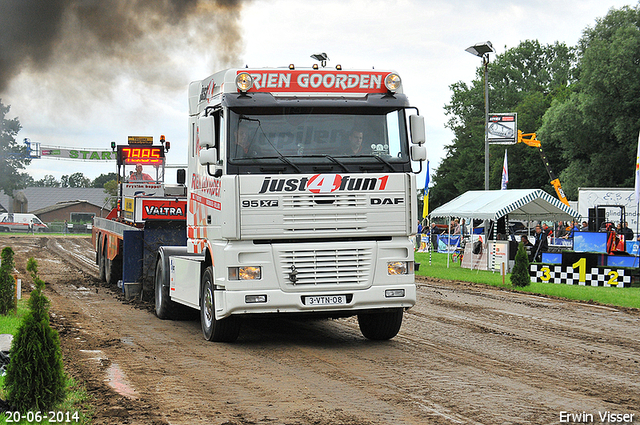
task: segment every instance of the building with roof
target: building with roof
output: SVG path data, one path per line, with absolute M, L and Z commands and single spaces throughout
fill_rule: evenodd
M 29 187 L 22 190 L 16 191 L 12 198 L 0 191 L 0 206 L 8 212 L 21 213 L 32 213 L 37 215 L 45 222 L 56 221 L 59 217 L 61 221 L 70 220 L 69 214 L 73 212 L 82 213 L 95 213 L 95 215 L 105 217 L 111 209 L 108 195 L 103 188 L 71 188 L 49 187 Z M 40 215 L 45 214 L 49 217 L 55 217 L 55 220 L 48 220 Z

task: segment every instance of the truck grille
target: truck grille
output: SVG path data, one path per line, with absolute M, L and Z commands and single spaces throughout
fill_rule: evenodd
M 329 194 L 325 195 L 319 194 L 299 194 L 287 196 L 283 196 L 282 201 L 284 209 L 291 208 L 316 208 L 319 206 L 326 206 L 330 208 L 357 207 L 366 207 L 367 200 L 366 195 L 357 193 L 340 193 L 336 194 Z
M 279 252 L 283 281 L 290 286 L 313 285 L 336 285 L 348 287 L 367 285 L 372 265 L 372 248 L 345 248 L 343 249 L 328 249 L 284 250 Z
M 325 233 L 333 233 L 341 231 L 362 232 L 367 230 L 366 196 L 362 194 L 347 194 L 315 195 L 311 194 L 307 195 L 285 196 L 282 201 L 283 207 L 283 232 L 288 233 L 308 232 Z

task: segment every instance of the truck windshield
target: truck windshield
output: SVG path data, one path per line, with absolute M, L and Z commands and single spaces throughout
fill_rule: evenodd
M 229 115 L 228 128 L 228 156 L 231 172 L 244 173 L 255 173 L 260 171 L 251 167 L 252 163 L 266 172 L 274 172 L 267 165 L 272 164 L 291 172 L 312 172 L 321 164 L 329 171 L 350 172 L 372 171 L 403 172 L 410 167 L 405 115 L 403 108 L 317 108 L 274 107 L 268 108 L 234 108 Z

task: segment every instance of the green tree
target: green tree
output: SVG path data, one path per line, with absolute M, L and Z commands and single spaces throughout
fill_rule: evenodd
M 524 287 L 529 285 L 531 281 L 529 271 L 529 262 L 526 250 L 523 243 L 519 243 L 517 252 L 515 257 L 514 266 L 510 279 L 513 286 L 520 287 Z
M 34 183 L 38 187 L 60 187 L 61 185 L 59 181 L 52 175 L 45 175 L 44 178 L 39 180 Z
M 115 172 L 114 172 L 106 174 L 102 174 L 94 179 L 91 185 L 91 187 L 98 188 L 104 188 L 106 183 L 112 180 L 117 180 L 118 176 Z
M 567 98 L 569 84 L 574 81 L 575 65 L 575 50 L 561 43 L 543 46 L 537 41 L 528 40 L 494 58 L 488 69 L 490 113 L 518 112 L 518 128 L 526 133 L 535 132 L 541 124 L 544 114 L 556 98 Z M 433 185 L 430 194 L 430 204 L 434 208 L 469 190 L 479 190 L 484 188 L 484 91 L 483 70 L 481 66 L 470 86 L 460 81 L 450 86 L 452 93 L 451 102 L 444 107 L 449 119 L 446 125 L 454 132 L 454 142 L 445 147 L 445 157 L 434 174 Z M 551 193 L 555 193 L 549 182 L 549 177 L 536 149 L 521 144 L 507 147 L 510 170 L 521 170 L 525 172 L 510 172 L 509 188 L 519 188 L 542 187 Z M 490 189 L 499 189 L 505 146 L 492 146 L 490 148 Z M 561 156 L 548 149 L 547 156 L 550 162 L 559 168 L 565 166 L 560 161 Z
M 105 201 L 111 200 L 111 206 L 112 208 L 116 206 L 117 202 L 118 189 L 118 185 L 116 180 L 110 180 L 104 184 L 104 188 L 105 192 L 109 195 L 105 198 Z
M 37 275 L 37 262 L 31 257 L 27 263 L 27 269 L 30 273 L 36 286 L 29 299 L 30 310 L 21 324 L 13 340 L 11 350 L 11 361 L 7 369 L 5 384 L 8 402 L 21 412 L 32 410 L 39 411 L 47 411 L 52 409 L 65 397 L 65 379 L 58 333 L 50 326 L 48 313 L 49 301 L 42 292 L 45 284 Z
M 81 172 L 77 172 L 70 175 L 63 175 L 61 178 L 61 187 L 82 188 L 86 188 L 91 187 L 91 180 L 87 178 Z
M 579 79 L 570 97 L 556 100 L 546 114 L 539 134 L 560 151 L 567 166 L 559 175 L 568 196 L 574 200 L 577 196 L 577 188 L 581 186 L 617 187 L 631 187 L 634 183 L 635 152 L 640 128 L 640 31 L 640 6 L 631 7 L 627 6 L 618 9 L 611 9 L 605 17 L 597 20 L 595 26 L 585 30 L 578 46 L 580 57 L 579 68 Z
M 16 308 L 15 282 L 13 277 L 13 273 L 15 265 L 14 258 L 13 260 L 14 253 L 11 247 L 6 247 L 1 251 L 0 280 L 0 314 L 5 315 Z
M 26 146 L 21 146 L 17 143 L 15 138 L 21 128 L 18 118 L 9 119 L 6 117 L 10 109 L 10 106 L 5 106 L 0 100 L 0 177 L 0 189 L 8 195 L 12 196 L 14 190 L 20 189 L 24 188 L 23 176 L 19 170 L 24 169 L 30 162 L 27 156 Z

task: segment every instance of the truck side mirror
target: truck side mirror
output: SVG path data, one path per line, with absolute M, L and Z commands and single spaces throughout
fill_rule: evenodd
M 215 123 L 214 116 L 206 116 L 208 117 L 203 117 L 198 120 L 199 142 L 200 148 L 205 149 L 215 147 Z
M 185 169 L 179 169 L 178 168 L 176 177 L 178 185 L 184 185 L 186 181 L 186 174 Z
M 414 161 L 423 161 L 427 159 L 427 151 L 425 146 L 423 145 L 411 145 L 411 159 Z
M 217 150 L 218 149 L 212 148 L 208 149 L 206 149 L 200 150 L 199 155 L 199 161 L 201 165 L 203 165 L 216 164 L 218 159 Z
M 411 133 L 412 143 L 417 144 L 421 144 L 425 143 L 426 139 L 425 132 L 425 124 L 424 117 L 419 115 L 412 115 L 408 118 L 410 118 L 410 129 Z

